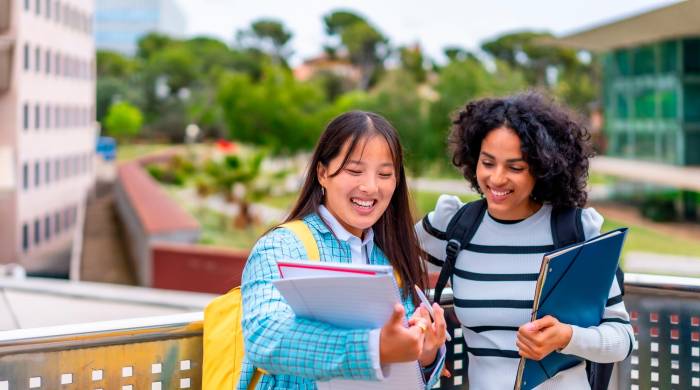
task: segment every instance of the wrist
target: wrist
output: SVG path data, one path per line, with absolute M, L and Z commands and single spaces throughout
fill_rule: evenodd
M 561 324 L 560 341 L 557 350 L 557 351 L 561 351 L 562 350 L 568 346 L 571 340 L 573 333 L 573 329 L 571 325 L 565 324 Z
M 438 348 L 434 348 L 430 349 L 424 349 L 419 360 L 419 362 L 422 367 L 426 367 L 431 366 L 434 362 L 437 356 Z

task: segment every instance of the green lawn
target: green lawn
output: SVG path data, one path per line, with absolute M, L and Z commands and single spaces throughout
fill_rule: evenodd
M 117 161 L 121 162 L 130 160 L 150 154 L 156 152 L 161 151 L 173 146 L 169 144 L 117 144 Z
M 647 228 L 635 225 L 626 224 L 622 222 L 614 220 L 606 220 L 603 226 L 603 231 L 608 231 L 623 226 L 627 226 L 629 230 L 623 251 L 623 259 L 626 252 L 647 252 L 683 256 L 697 257 L 700 253 L 700 241 L 681 238 L 651 230 Z

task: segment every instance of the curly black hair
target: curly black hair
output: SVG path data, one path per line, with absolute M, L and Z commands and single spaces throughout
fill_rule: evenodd
M 477 192 L 482 193 L 477 183 L 476 170 L 482 142 L 490 131 L 502 127 L 513 129 L 520 139 L 523 157 L 528 164 L 536 182 L 531 196 L 538 201 L 551 203 L 553 207 L 583 207 L 587 200 L 586 184 L 588 176 L 589 160 L 593 155 L 593 151 L 588 130 L 574 113 L 538 92 L 531 91 L 503 98 L 487 98 L 469 102 L 455 116 L 448 140 L 453 163 Z

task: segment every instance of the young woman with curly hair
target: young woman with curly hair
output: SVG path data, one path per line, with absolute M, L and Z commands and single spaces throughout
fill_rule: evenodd
M 613 281 L 601 325 L 589 328 L 582 328 L 560 322 L 550 315 L 530 323 L 532 300 L 543 254 L 552 249 L 553 241 L 550 217 L 554 208 L 584 207 L 587 199 L 586 186 L 591 151 L 588 132 L 569 111 L 539 94 L 531 92 L 498 99 L 483 99 L 470 102 L 455 117 L 449 139 L 452 161 L 475 190 L 485 198 L 487 210 L 469 245 L 457 254 L 452 282 L 456 314 L 462 326 L 468 354 L 468 379 L 471 390 L 513 388 L 520 356 L 539 361 L 554 350 L 599 363 L 622 361 L 630 353 L 634 338 L 617 280 Z M 446 232 L 448 223 L 463 204 L 456 196 L 441 195 L 435 208 L 416 227 L 419 238 L 432 263 L 442 266 L 446 257 Z M 538 389 L 590 389 L 584 362 L 559 373 L 540 385 Z M 586 239 L 599 235 L 604 218 L 591 207 L 581 210 L 581 224 Z

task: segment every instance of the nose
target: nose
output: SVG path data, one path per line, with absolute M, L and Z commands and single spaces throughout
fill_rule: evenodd
M 359 186 L 359 190 L 365 193 L 370 194 L 374 193 L 378 190 L 378 186 L 376 177 L 373 175 L 365 175 L 362 180 Z
M 507 178 L 505 168 L 501 167 L 497 167 L 493 172 L 491 175 L 490 180 L 493 185 L 498 186 L 506 184 Z

